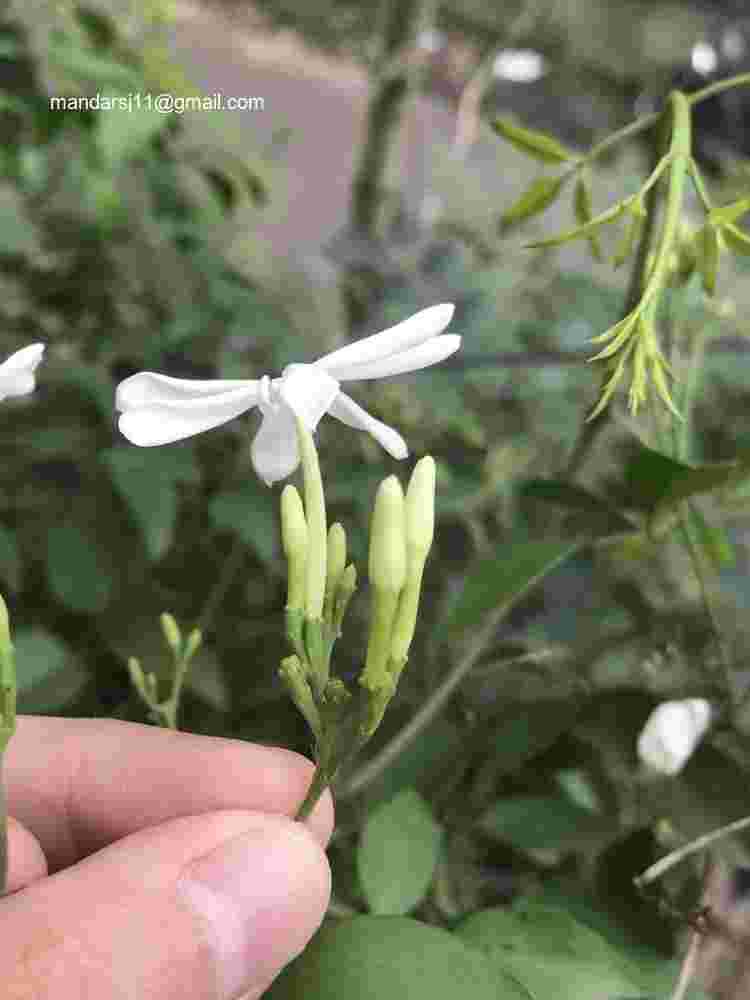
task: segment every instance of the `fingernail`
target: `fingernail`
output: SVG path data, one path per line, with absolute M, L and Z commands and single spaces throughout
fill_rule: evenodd
M 204 925 L 206 939 L 215 959 L 221 997 L 229 999 L 268 981 L 300 952 L 319 925 L 325 912 L 330 884 L 327 864 L 321 848 L 302 826 L 283 817 L 261 816 L 253 827 L 193 863 L 179 882 L 180 892 Z

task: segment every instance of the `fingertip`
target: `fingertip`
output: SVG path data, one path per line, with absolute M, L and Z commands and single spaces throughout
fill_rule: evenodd
M 8 861 L 7 892 L 12 893 L 24 888 L 34 882 L 47 876 L 48 868 L 45 856 L 41 846 L 35 836 L 13 817 L 8 817 L 7 841 Z

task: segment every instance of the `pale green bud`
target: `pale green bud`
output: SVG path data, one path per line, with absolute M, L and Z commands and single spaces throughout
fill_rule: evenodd
M 346 564 L 346 539 L 345 532 L 341 524 L 337 522 L 329 528 L 327 547 L 327 570 L 326 589 L 324 607 L 324 616 L 327 621 L 331 618 L 336 592 Z
M 369 638 L 365 668 L 359 679 L 362 685 L 374 692 L 389 684 L 388 669 L 393 625 L 400 593 L 406 581 L 406 540 L 404 500 L 402 488 L 395 476 L 390 476 L 380 484 L 376 497 L 371 527 L 369 562 L 369 575 L 372 586 L 372 606 Z
M 317 454 L 311 434 L 300 419 L 296 416 L 297 435 L 304 480 L 305 511 L 307 516 L 308 536 L 305 599 L 305 608 L 308 619 L 321 619 L 325 592 L 327 549 L 326 515 L 323 488 Z
M 279 671 L 279 675 L 285 685 L 298 709 L 306 720 L 317 740 L 320 736 L 321 730 L 320 716 L 314 701 L 310 687 L 300 660 L 295 654 L 282 659 Z
M 162 632 L 167 643 L 176 655 L 180 656 L 182 645 L 182 640 L 179 627 L 174 617 L 169 613 L 165 612 L 160 615 L 160 621 Z
M 301 498 L 295 487 L 289 484 L 284 487 L 281 496 L 281 516 L 282 544 L 288 563 L 288 584 L 287 609 L 303 608 L 305 599 L 306 569 L 308 542 L 308 530 Z
M 334 599 L 332 618 L 332 623 L 334 631 L 338 634 L 340 631 L 342 622 L 350 601 L 356 589 L 357 577 L 356 569 L 353 564 L 349 564 L 341 575 Z
M 406 538 L 409 568 L 418 560 L 424 563 L 431 547 L 434 535 L 435 490 L 436 468 L 434 459 L 430 456 L 425 456 L 416 464 L 408 486 L 405 500 Z
M 373 586 L 378 589 L 399 592 L 405 583 L 406 575 L 406 547 L 404 498 L 401 485 L 395 476 L 390 476 L 380 484 L 377 492 L 371 525 L 369 559 L 369 577 Z
M 187 639 L 184 655 L 186 661 L 189 661 L 193 657 L 200 647 L 202 643 L 202 633 L 198 628 L 192 630 Z

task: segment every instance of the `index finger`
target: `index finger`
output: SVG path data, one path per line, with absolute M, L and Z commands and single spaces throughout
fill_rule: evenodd
M 4 767 L 8 812 L 28 828 L 41 843 L 51 872 L 68 866 L 112 842 L 137 831 L 177 817 L 225 809 L 240 809 L 293 815 L 305 795 L 313 773 L 312 763 L 293 751 L 225 738 L 202 736 L 117 720 L 19 716 L 16 731 L 5 754 Z M 332 799 L 326 793 L 307 822 L 324 847 L 333 829 Z

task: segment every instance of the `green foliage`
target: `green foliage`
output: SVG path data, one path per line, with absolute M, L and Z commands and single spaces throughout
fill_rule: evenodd
M 372 913 L 383 915 L 403 915 L 412 910 L 424 897 L 432 880 L 439 853 L 442 832 L 431 815 L 429 807 L 414 789 L 406 788 L 371 812 L 363 828 L 357 858 L 360 881 Z
M 246 544 L 253 548 L 261 560 L 266 563 L 272 563 L 279 553 L 279 549 L 277 504 L 274 495 L 254 478 L 249 477 L 240 485 L 217 494 L 212 498 L 209 507 L 209 515 L 216 530 L 227 530 L 233 532 Z
M 106 607 L 111 595 L 112 581 L 105 563 L 102 559 L 95 539 L 72 521 L 50 526 L 47 537 L 47 575 L 50 588 L 57 598 L 73 611 L 92 614 L 100 612 Z

